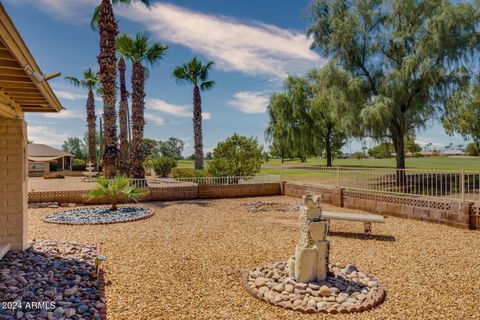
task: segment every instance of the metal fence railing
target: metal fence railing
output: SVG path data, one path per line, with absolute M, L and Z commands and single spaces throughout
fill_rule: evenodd
M 372 191 L 376 192 L 427 197 L 438 197 L 463 201 L 480 201 L 480 171 L 458 170 L 391 169 L 383 168 L 327 167 L 307 167 L 291 166 L 293 167 L 282 167 L 282 179 L 289 181 L 306 181 L 323 185 L 336 186 L 354 190 Z
M 149 177 L 145 180 L 135 179 L 132 180 L 132 184 L 143 187 L 161 187 L 178 186 L 201 185 L 224 185 L 247 184 L 277 183 L 281 180 L 279 175 L 258 175 L 256 176 L 243 176 L 221 177 L 200 177 L 178 178 L 153 178 Z

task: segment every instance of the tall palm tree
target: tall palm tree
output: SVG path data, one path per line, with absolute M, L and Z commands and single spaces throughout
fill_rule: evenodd
M 168 46 L 158 43 L 149 43 L 149 33 L 137 33 L 135 39 L 126 34 L 120 35 L 117 39 L 117 49 L 120 54 L 132 62 L 132 74 L 131 78 L 132 94 L 132 113 L 131 117 L 132 131 L 131 154 L 130 174 L 133 179 L 144 179 L 144 164 L 145 158 L 143 144 L 143 140 L 145 121 L 144 117 L 145 95 L 144 87 L 147 69 L 146 70 L 145 63 L 151 66 L 156 65 L 163 57 Z
M 88 90 L 88 95 L 86 105 L 87 116 L 86 116 L 88 132 L 88 161 L 92 163 L 97 168 L 96 145 L 96 123 L 95 106 L 94 91 L 98 91 L 100 83 L 97 74 L 90 68 L 83 72 L 81 79 L 74 77 L 66 77 L 73 85 L 77 87 L 81 87 Z
M 119 151 L 118 148 L 117 137 L 116 114 L 115 106 L 116 102 L 116 72 L 117 64 L 115 39 L 118 33 L 118 26 L 114 16 L 112 4 L 121 4 L 130 5 L 136 0 L 102 0 L 100 5 L 95 9 L 92 21 L 92 26 L 97 26 L 99 31 L 100 39 L 99 44 L 100 48 L 100 52 L 97 57 L 99 65 L 99 77 L 102 87 L 104 127 L 103 154 L 104 171 L 107 178 L 111 178 L 115 176 L 117 171 L 116 164 Z M 151 5 L 151 0 L 137 0 L 149 8 Z
M 128 96 L 129 94 L 126 88 L 125 72 L 126 68 L 124 57 L 121 55 L 118 63 L 118 67 L 120 78 L 120 94 L 119 119 L 119 130 L 120 128 L 119 137 L 120 145 L 119 168 L 120 172 L 124 175 L 129 175 L 129 149 L 130 149 L 128 137 Z
M 176 67 L 172 73 L 178 84 L 183 84 L 188 83 L 192 84 L 194 88 L 193 93 L 193 116 L 194 138 L 195 164 L 195 169 L 199 170 L 203 169 L 203 149 L 202 126 L 202 114 L 200 90 L 204 91 L 212 88 L 215 86 L 215 82 L 211 80 L 208 80 L 209 73 L 215 62 L 210 61 L 204 65 L 203 63 L 194 56 L 192 60 L 182 65 Z

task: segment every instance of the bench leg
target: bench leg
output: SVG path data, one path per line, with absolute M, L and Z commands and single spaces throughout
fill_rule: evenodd
M 364 222 L 364 231 L 365 235 L 371 235 L 371 223 L 369 222 Z

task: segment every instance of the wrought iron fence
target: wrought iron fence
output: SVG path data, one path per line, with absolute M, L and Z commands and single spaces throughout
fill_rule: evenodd
M 282 179 L 294 181 L 298 180 L 356 190 L 371 191 L 385 193 L 426 197 L 438 197 L 463 201 L 480 201 L 480 171 L 458 170 L 391 169 L 385 168 L 323 167 L 292 166 L 282 168 Z
M 256 176 L 243 176 L 221 177 L 201 177 L 179 178 L 153 178 L 149 177 L 146 179 L 132 179 L 132 185 L 143 187 L 161 187 L 178 186 L 201 185 L 224 185 L 247 184 L 277 183 L 281 180 L 279 175 L 258 175 Z

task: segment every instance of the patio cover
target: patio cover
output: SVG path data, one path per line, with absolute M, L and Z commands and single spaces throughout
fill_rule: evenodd
M 45 157 L 41 157 L 29 156 L 28 159 L 29 161 L 34 162 L 48 162 L 59 159 L 63 158 L 63 156 Z

